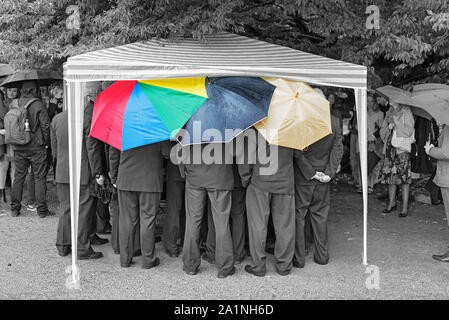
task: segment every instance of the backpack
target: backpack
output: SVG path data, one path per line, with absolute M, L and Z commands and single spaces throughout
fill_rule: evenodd
M 27 107 L 39 99 L 35 98 L 29 101 L 25 106 L 21 107 L 18 103 L 18 99 L 14 99 L 11 104 L 10 109 L 4 117 L 5 139 L 6 144 L 19 145 L 23 145 L 28 144 L 31 140 L 31 131 L 29 127 Z M 26 124 L 26 123 L 28 123 L 28 128 Z

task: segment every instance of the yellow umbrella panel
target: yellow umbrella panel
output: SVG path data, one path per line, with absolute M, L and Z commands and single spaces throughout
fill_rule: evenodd
M 302 82 L 278 78 L 263 78 L 268 82 L 276 86 L 270 106 L 268 117 L 259 122 L 255 125 L 256 129 L 264 136 L 267 141 L 272 144 L 302 150 L 315 142 L 332 133 L 331 125 L 330 108 L 329 102 L 316 91 L 306 83 Z

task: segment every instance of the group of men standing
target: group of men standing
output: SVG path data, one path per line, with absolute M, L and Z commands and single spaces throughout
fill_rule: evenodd
M 335 174 L 343 153 L 340 119 L 332 116 L 332 133 L 302 151 L 271 145 L 252 127 L 246 131 L 257 139 L 247 139 L 242 156 L 232 151 L 232 161 L 227 161 L 229 147 L 234 142 L 196 145 L 181 148 L 176 142 L 165 141 L 132 149 L 122 152 L 109 146 L 109 177 L 103 176 L 104 170 L 96 159 L 99 141 L 89 135 L 89 112 L 85 112 L 85 127 L 83 140 L 78 241 L 78 257 L 88 259 L 101 257 L 101 253 L 94 252 L 88 240 L 93 230 L 95 212 L 94 205 L 95 200 L 89 191 L 93 183 L 102 184 L 108 178 L 117 190 L 110 203 L 112 222 L 112 244 L 115 253 L 120 253 L 121 267 L 129 267 L 133 262 L 133 257 L 142 254 L 142 268 L 152 268 L 161 264 L 155 249 L 155 235 L 156 217 L 164 187 L 164 162 L 168 163 L 165 168 L 167 210 L 164 224 L 163 245 L 168 256 L 176 259 L 182 252 L 183 270 L 188 274 L 193 275 L 198 273 L 201 262 L 200 238 L 204 218 L 208 216 L 208 234 L 203 259 L 216 265 L 219 279 L 236 273 L 234 265 L 242 262 L 246 256 L 245 243 L 247 234 L 252 263 L 245 266 L 245 271 L 256 276 L 264 276 L 266 272 L 266 255 L 265 251 L 269 218 L 271 213 L 275 238 L 274 256 L 276 272 L 283 276 L 289 274 L 293 267 L 304 268 L 306 252 L 311 244 L 305 239 L 313 239 L 315 249 L 314 261 L 319 264 L 327 264 L 329 260 L 327 221 L 329 209 L 329 182 Z M 62 211 L 58 228 L 58 240 L 63 233 L 64 241 L 57 241 L 58 250 L 62 248 L 67 251 L 70 246 L 70 218 L 68 161 L 61 160 L 68 155 L 67 113 L 63 112 L 53 120 L 52 127 L 57 134 L 53 149 L 57 159 L 56 179 Z M 92 107 L 100 88 L 91 83 L 87 89 L 86 111 Z M 267 174 L 264 170 L 269 165 L 258 155 L 277 152 L 275 170 Z M 211 163 L 199 155 L 207 149 L 220 154 L 221 161 Z M 200 160 L 195 162 L 183 161 L 173 163 L 173 154 L 180 153 Z M 248 161 L 253 156 L 254 162 Z

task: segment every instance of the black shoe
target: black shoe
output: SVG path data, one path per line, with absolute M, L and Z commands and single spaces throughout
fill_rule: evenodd
M 389 209 L 387 208 L 383 209 L 383 211 L 381 212 L 385 213 L 389 213 L 396 210 L 398 205 L 399 204 L 396 204 Z
M 215 259 L 209 256 L 209 255 L 205 253 L 203 254 L 202 255 L 202 259 L 206 261 L 211 264 L 215 264 Z
M 14 210 L 10 210 L 12 211 L 8 211 L 10 212 L 8 213 L 10 217 L 18 217 L 20 215 L 20 211 Z
M 190 270 L 184 267 L 183 266 L 183 270 L 186 274 L 191 275 L 196 275 L 198 273 L 198 269 L 194 270 Z
M 99 237 L 96 233 L 91 239 L 91 244 L 94 245 L 102 245 L 108 243 L 109 241 L 110 240 Z
M 224 273 L 218 272 L 218 273 L 217 277 L 221 279 L 226 278 L 228 276 L 230 276 L 234 274 L 236 270 L 237 269 L 233 266 L 231 270 L 226 273 Z
M 245 271 L 249 273 L 259 277 L 263 277 L 265 276 L 265 272 L 261 271 L 255 271 L 253 267 L 250 265 L 246 265 L 244 269 L 245 269 Z
M 155 236 L 155 243 L 158 243 L 162 241 L 162 240 L 161 236 Z
M 58 250 L 58 255 L 62 257 L 64 257 L 70 254 L 71 253 L 71 249 L 69 246 L 69 248 L 61 250 Z
M 150 269 L 156 267 L 160 265 L 160 259 L 158 258 L 156 258 L 153 263 L 152 263 L 148 265 L 143 265 L 142 268 L 145 269 Z
M 278 270 L 275 268 L 276 271 L 279 275 L 284 276 L 288 276 L 286 275 L 290 274 L 291 270 L 284 270 L 282 271 Z
M 440 205 L 444 202 L 441 200 L 433 201 L 432 199 L 431 204 L 434 205 Z
M 103 256 L 102 252 L 96 252 L 92 250 L 92 251 L 85 255 L 78 255 L 78 259 L 81 260 L 94 259 L 98 259 L 103 257 Z
M 298 263 L 300 262 L 294 261 L 293 262 L 293 267 L 298 268 L 304 268 L 305 265 L 303 264 Z
M 121 267 L 124 268 L 128 268 L 135 262 L 131 261 L 130 263 L 121 263 Z
M 407 212 L 403 213 L 405 212 L 401 212 L 398 216 L 401 218 L 407 217 L 408 215 L 408 210 Z
M 39 213 L 38 211 L 38 215 L 40 218 L 44 218 L 48 216 L 55 216 L 55 213 L 52 211 L 48 211 L 44 213 Z
M 329 262 L 329 260 L 325 261 L 321 261 L 317 260 L 314 256 L 314 262 L 320 265 L 327 265 Z
M 444 254 L 442 255 L 432 255 L 432 258 L 439 261 L 444 262 L 449 262 L 449 251 Z

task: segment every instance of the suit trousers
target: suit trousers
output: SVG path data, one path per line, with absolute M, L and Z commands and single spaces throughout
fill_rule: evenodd
M 266 256 L 265 249 L 267 233 L 268 219 L 271 212 L 276 239 L 274 251 L 275 263 L 275 267 L 279 272 L 290 271 L 292 268 L 292 262 L 294 254 L 295 243 L 294 204 L 294 195 L 270 193 L 259 189 L 250 182 L 246 192 L 246 202 L 249 238 L 249 245 L 254 271 L 266 272 Z
M 167 181 L 166 188 L 167 188 L 166 197 L 166 201 L 167 205 L 166 210 L 166 215 L 163 230 L 163 245 L 168 252 L 174 253 L 178 252 L 181 240 L 184 236 L 185 226 L 185 181 Z
M 97 211 L 96 209 L 97 216 L 96 231 L 102 233 L 100 232 L 104 231 L 107 225 L 110 224 L 110 210 L 109 205 L 104 203 L 100 200 L 97 203 Z
M 315 262 L 322 264 L 327 264 L 329 260 L 327 220 L 330 206 L 330 183 L 324 183 L 315 185 L 295 185 L 295 200 L 296 214 L 295 212 L 296 228 L 295 261 L 301 266 L 305 265 L 306 233 L 305 229 L 306 223 L 306 216 L 310 214 L 310 222 L 315 246 L 314 255 Z
M 156 215 L 159 208 L 161 192 L 139 192 L 118 190 L 119 212 L 119 231 L 120 261 L 123 265 L 131 263 L 133 255 L 136 250 L 135 245 L 135 236 L 140 228 L 140 239 L 143 268 L 152 266 L 156 259 L 155 248 L 155 237 L 154 237 L 156 222 Z
M 183 251 L 183 259 L 184 269 L 194 271 L 198 269 L 201 262 L 199 242 L 200 242 L 200 229 L 204 214 L 207 198 L 209 198 L 211 206 L 211 211 L 215 227 L 216 237 L 216 256 L 215 263 L 219 272 L 226 273 L 232 269 L 234 262 L 233 248 L 229 222 L 231 210 L 232 192 L 228 190 L 209 189 L 191 186 L 187 182 L 186 187 L 186 226 Z
M 246 257 L 245 247 L 245 226 L 246 222 L 245 209 L 245 203 L 246 189 L 237 189 L 232 191 L 232 202 L 230 218 L 230 226 L 234 255 L 234 259 L 241 261 Z M 215 228 L 210 205 L 208 205 L 208 229 L 206 249 L 206 253 L 210 258 L 215 258 L 216 237 L 215 232 Z
M 111 243 L 114 253 L 120 253 L 119 232 L 119 211 L 118 194 L 114 193 L 112 197 L 111 201 L 109 205 L 109 209 L 111 217 L 112 230 L 111 235 Z M 140 249 L 141 251 L 140 244 L 140 228 L 137 228 L 135 235 L 134 242 L 134 256 L 141 254 Z
M 91 250 L 90 238 L 91 226 L 94 220 L 97 198 L 91 196 L 89 190 L 89 186 L 82 185 L 80 186 L 79 207 L 78 230 L 78 242 L 77 255 L 83 255 L 88 254 Z M 56 244 L 59 253 L 66 254 L 71 247 L 71 218 L 70 195 L 70 184 L 58 183 L 57 186 L 58 197 L 60 205 L 60 212 L 57 231 Z

